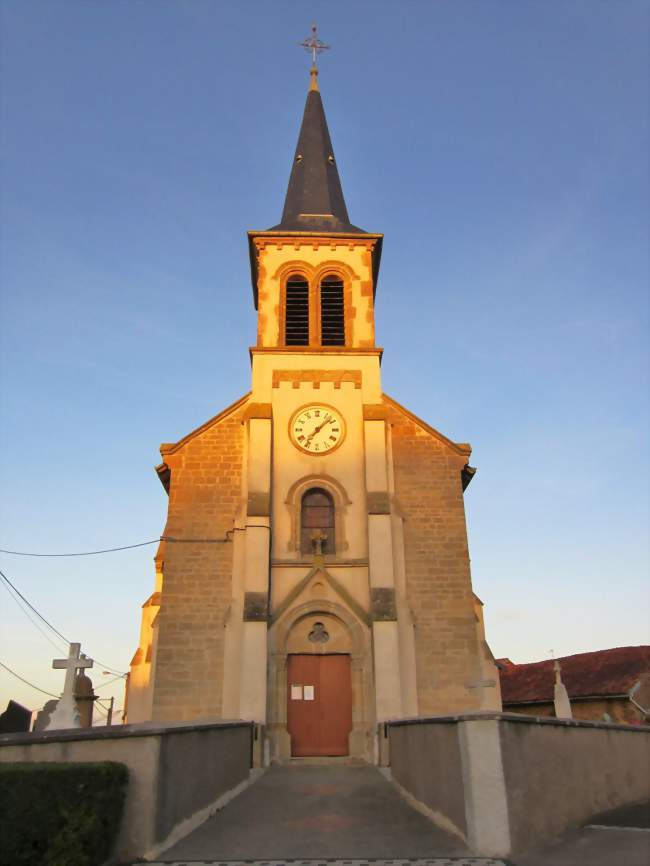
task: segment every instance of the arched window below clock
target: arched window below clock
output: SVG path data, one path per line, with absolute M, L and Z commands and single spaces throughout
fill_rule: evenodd
M 301 503 L 301 540 L 300 549 L 302 554 L 310 554 L 318 552 L 319 547 L 323 554 L 335 554 L 335 511 L 333 499 L 329 493 L 321 488 L 312 488 L 304 493 Z

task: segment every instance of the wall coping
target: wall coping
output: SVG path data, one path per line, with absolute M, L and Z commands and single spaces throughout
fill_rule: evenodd
M 482 712 L 464 713 L 453 715 L 422 716 L 388 720 L 384 723 L 390 727 L 395 727 L 426 724 L 452 724 L 468 721 L 499 721 L 535 725 L 541 725 L 563 727 L 601 729 L 623 731 L 638 733 L 650 733 L 650 725 L 635 725 L 573 719 L 561 719 L 549 717 L 540 717 L 521 714 L 487 711 Z
M 86 740 L 101 740 L 157 736 L 178 733 L 186 733 L 223 728 L 251 727 L 253 722 L 241 720 L 204 720 L 200 721 L 158 723 L 152 722 L 81 729 L 65 729 L 46 731 L 0 734 L 0 746 L 29 745 Z

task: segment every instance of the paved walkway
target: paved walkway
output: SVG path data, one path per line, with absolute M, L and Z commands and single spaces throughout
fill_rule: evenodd
M 517 866 L 648 866 L 650 862 L 650 831 L 616 829 L 598 830 L 587 827 L 565 838 L 558 845 L 536 852 L 527 854 L 515 859 Z
M 378 769 L 370 766 L 318 766 L 271 767 L 260 779 L 191 834 L 161 855 L 153 866 L 291 866 L 516 866 L 650 866 L 650 829 L 648 806 L 628 807 L 592 820 L 594 824 L 569 835 L 551 848 L 504 860 L 474 857 L 455 836 L 442 831 L 406 803 Z
M 568 835 L 560 842 L 552 847 L 525 855 L 516 859 L 517 866 L 597 866 L 648 866 L 650 862 L 650 803 L 624 807 L 593 818 L 586 827 Z
M 263 861 L 267 863 L 297 861 L 343 861 L 353 864 L 375 859 L 373 866 L 393 860 L 397 863 L 414 862 L 420 866 L 449 864 L 451 858 L 464 858 L 452 862 L 457 866 L 464 861 L 476 866 L 490 866 L 501 862 L 472 856 L 461 840 L 440 830 L 405 802 L 379 770 L 370 766 L 291 766 L 271 768 L 255 783 L 191 834 L 160 856 L 158 863 L 229 863 Z

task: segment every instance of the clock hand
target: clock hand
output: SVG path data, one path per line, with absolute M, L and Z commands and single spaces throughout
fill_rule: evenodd
M 319 432 L 321 428 L 317 427 L 307 438 L 305 442 L 305 446 L 308 446 L 315 434 Z
M 311 440 L 324 426 L 332 421 L 331 418 L 322 422 L 319 426 L 315 428 L 307 439 L 304 445 L 309 445 Z

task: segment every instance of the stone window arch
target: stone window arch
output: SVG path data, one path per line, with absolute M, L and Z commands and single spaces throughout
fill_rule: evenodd
M 330 552 L 326 547 L 323 551 L 326 559 L 340 557 L 349 547 L 346 536 L 346 520 L 347 508 L 351 503 L 343 486 L 335 479 L 325 475 L 308 475 L 295 482 L 288 492 L 285 503 L 290 513 L 291 527 L 288 550 L 293 553 L 297 553 L 301 558 L 312 559 L 313 555 L 313 549 L 310 542 L 308 549 L 303 550 L 302 539 L 302 509 L 304 496 L 311 490 L 321 490 L 329 497 L 333 507 L 333 548 Z
M 301 501 L 300 530 L 300 550 L 303 555 L 310 555 L 314 550 L 314 537 L 321 538 L 321 553 L 326 554 L 332 554 L 336 553 L 335 538 L 335 512 L 333 498 L 324 488 L 314 487 L 307 490 L 303 495 Z

